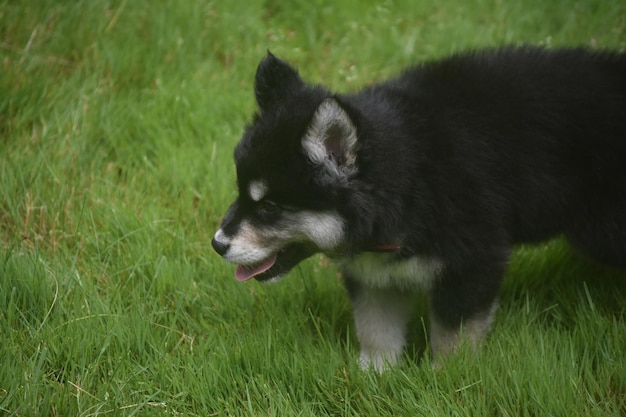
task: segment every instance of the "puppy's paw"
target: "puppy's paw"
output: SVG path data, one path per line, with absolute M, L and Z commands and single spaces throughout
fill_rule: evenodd
M 393 353 L 370 352 L 362 350 L 360 354 L 358 361 L 360 368 L 364 371 L 374 370 L 380 374 L 396 366 L 399 360 L 398 355 L 399 354 Z

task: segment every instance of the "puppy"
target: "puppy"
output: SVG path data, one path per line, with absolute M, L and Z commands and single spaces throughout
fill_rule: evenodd
M 498 293 L 514 244 L 539 242 L 562 234 L 577 249 L 601 262 L 626 267 L 626 54 L 575 49 L 544 49 L 521 47 L 463 53 L 410 68 L 397 77 L 352 94 L 336 94 L 321 86 L 305 84 L 293 67 L 268 53 L 256 71 L 255 92 L 259 110 L 234 151 L 239 194 L 212 240 L 213 248 L 226 260 L 237 265 L 236 279 L 276 280 L 313 253 L 322 252 L 338 263 L 353 304 L 362 367 L 380 370 L 397 362 L 403 351 L 407 324 L 412 317 L 414 292 L 426 292 L 429 301 L 431 349 L 436 357 L 454 349 L 465 338 L 474 345 L 488 333 L 497 307 Z

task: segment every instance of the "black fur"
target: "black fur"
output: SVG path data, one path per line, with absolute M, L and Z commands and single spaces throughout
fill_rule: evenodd
M 337 211 L 346 221 L 346 243 L 331 256 L 351 256 L 380 244 L 399 244 L 398 257 L 423 256 L 440 260 L 444 268 L 431 293 L 432 309 L 442 323 L 452 326 L 489 308 L 497 294 L 513 244 L 539 242 L 562 234 L 577 248 L 602 262 L 626 268 L 626 54 L 575 49 L 548 50 L 526 47 L 464 53 L 411 68 L 395 79 L 348 95 L 333 94 L 324 87 L 306 85 L 289 65 L 270 54 L 260 63 L 256 78 L 256 95 L 260 110 L 235 151 L 240 189 L 245 189 L 249 181 L 259 177 L 268 178 L 272 200 L 286 207 Z M 358 136 L 357 157 L 358 174 L 339 181 L 308 160 L 301 148 L 301 141 L 320 102 L 331 97 L 340 104 L 356 127 Z M 238 204 L 251 204 L 243 192 Z

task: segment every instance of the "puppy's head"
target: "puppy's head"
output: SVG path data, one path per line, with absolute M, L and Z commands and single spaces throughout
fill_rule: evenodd
M 235 275 L 241 281 L 254 277 L 261 281 L 280 278 L 302 260 L 317 252 L 333 253 L 341 250 L 345 242 L 345 218 L 341 208 L 344 204 L 350 181 L 357 173 L 357 130 L 344 107 L 325 89 L 304 84 L 295 69 L 269 53 L 258 66 L 255 82 L 255 94 L 259 110 L 235 150 L 235 157 L 239 195 L 228 211 L 212 241 L 214 249 L 226 260 L 238 265 Z

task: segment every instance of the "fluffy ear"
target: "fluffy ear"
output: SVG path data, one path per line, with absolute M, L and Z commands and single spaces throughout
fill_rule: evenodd
M 295 90 L 299 89 L 304 84 L 296 70 L 285 62 L 276 57 L 268 51 L 267 55 L 260 63 L 257 69 L 255 80 L 255 94 L 258 105 L 261 110 L 265 110 L 274 106 L 275 104 Z
M 356 157 L 357 137 L 356 128 L 349 116 L 336 100 L 332 98 L 327 98 L 318 107 L 313 117 L 310 125 L 302 141 L 302 147 L 305 154 L 313 163 L 323 166 L 327 171 L 336 176 L 349 177 L 357 173 Z

